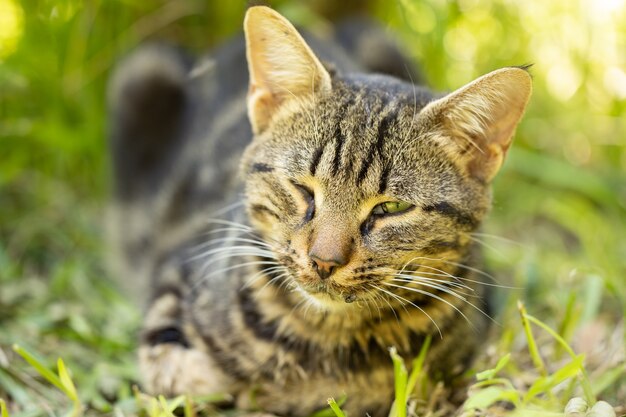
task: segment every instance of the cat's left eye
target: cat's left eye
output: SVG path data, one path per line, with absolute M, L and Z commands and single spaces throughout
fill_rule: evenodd
M 306 187 L 299 184 L 294 183 L 294 185 L 302 195 L 307 204 L 307 208 L 304 216 L 306 221 L 310 220 L 314 217 L 315 213 L 315 200 L 313 191 Z
M 376 205 L 371 213 L 375 215 L 398 214 L 409 210 L 415 206 L 407 202 L 397 201 L 389 201 Z

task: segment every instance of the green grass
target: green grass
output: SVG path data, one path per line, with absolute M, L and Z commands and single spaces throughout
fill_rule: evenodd
M 501 357 L 494 367 L 475 374 L 476 382 L 470 386 L 468 397 L 461 408 L 463 416 L 475 416 L 503 402 L 511 403 L 515 408 L 514 414 L 522 416 L 538 412 L 560 414 L 572 395 L 580 392 L 589 407 L 594 406 L 603 390 L 626 375 L 626 364 L 623 363 L 610 374 L 603 374 L 591 380 L 584 365 L 584 355 L 576 354 L 560 335 L 544 323 L 526 312 L 525 307 L 519 302 L 520 324 L 523 329 L 527 342 L 527 350 L 513 355 L 508 353 Z M 168 400 L 162 396 L 154 397 L 141 393 L 136 386 L 113 400 L 98 403 L 88 396 L 88 392 L 80 392 L 63 360 L 58 358 L 54 369 L 26 349 L 14 344 L 13 350 L 31 367 L 24 372 L 31 372 L 33 377 L 39 380 L 37 392 L 45 387 L 54 389 L 39 397 L 39 401 L 47 401 L 53 410 L 65 403 L 66 415 L 76 417 L 84 414 L 113 412 L 118 415 L 145 415 L 153 417 L 180 415 L 194 417 L 200 413 L 210 415 L 216 412 L 214 405 L 227 397 L 218 395 L 204 398 L 194 398 L 182 395 Z M 390 348 L 390 360 L 393 364 L 395 376 L 395 400 L 388 417 L 435 416 L 452 411 L 443 398 L 438 398 L 436 391 L 428 392 L 432 385 L 427 376 L 427 362 L 430 339 L 423 346 L 417 358 L 412 361 L 409 373 L 405 358 L 401 358 L 394 348 Z M 543 346 L 558 345 L 563 349 L 562 357 L 557 357 L 559 366 L 551 366 L 545 363 L 532 330 L 532 324 L 546 333 L 550 340 L 542 342 Z M 523 371 L 533 373 L 532 383 L 522 388 L 514 381 L 519 375 L 516 366 L 528 367 Z M 332 398 L 328 398 L 329 410 L 311 417 L 329 416 L 331 412 L 337 417 L 346 417 L 339 404 Z M 24 378 L 24 392 L 13 397 L 33 401 L 35 397 L 25 391 L 36 387 Z M 9 417 L 5 401 L 0 401 L 1 417 Z M 37 410 L 26 409 L 14 415 L 37 415 Z M 534 369 L 521 363 L 524 357 L 528 357 L 533 361 Z
M 626 102 L 619 61 L 626 39 L 626 8 L 610 10 L 577 2 L 429 1 L 405 0 L 395 3 L 373 0 L 368 7 L 399 36 L 408 53 L 416 58 L 431 86 L 450 90 L 496 67 L 534 62 L 534 95 L 503 169 L 495 182 L 493 214 L 477 238 L 484 246 L 488 269 L 505 285 L 518 288 L 498 291 L 498 323 L 477 367 L 467 377 L 475 381 L 465 405 L 467 417 L 499 398 L 517 404 L 517 415 L 557 415 L 573 396 L 606 400 L 626 414 L 626 376 L 624 361 L 626 298 L 626 154 L 624 138 Z M 22 30 L 7 43 L 7 31 L 0 31 L 0 395 L 1 417 L 57 415 L 156 415 L 202 415 L 214 413 L 217 398 L 153 398 L 136 390 L 136 337 L 141 315 L 139 307 L 107 273 L 104 222 L 109 184 L 105 114 L 105 86 L 108 75 L 120 56 L 147 39 L 166 38 L 200 52 L 240 30 L 244 6 L 238 2 L 106 0 L 97 1 L 62 0 L 20 3 Z M 395 415 L 437 416 L 446 410 L 445 390 L 422 376 L 428 360 L 407 358 L 404 364 L 389 356 L 398 373 Z M 320 24 L 320 19 L 297 0 L 273 3 L 296 22 Z M 517 310 L 520 299 L 529 313 Z M 415 391 L 429 401 L 418 401 Z

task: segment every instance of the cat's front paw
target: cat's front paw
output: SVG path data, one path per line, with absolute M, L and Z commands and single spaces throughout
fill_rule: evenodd
M 617 417 L 614 408 L 606 402 L 602 401 L 597 402 L 592 408 L 589 408 L 588 403 L 583 398 L 575 397 L 570 400 L 567 404 L 564 411 L 565 417 Z
M 161 343 L 153 346 L 142 346 L 139 350 L 139 360 L 144 388 L 148 393 L 169 395 L 190 394 L 202 395 L 216 393 L 221 393 L 228 388 L 228 381 L 215 365 L 212 360 L 206 353 L 199 350 L 187 347 L 178 343 Z

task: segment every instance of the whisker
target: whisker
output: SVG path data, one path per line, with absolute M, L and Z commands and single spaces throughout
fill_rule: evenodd
M 459 313 L 468 323 L 475 331 L 476 329 L 473 324 L 465 314 L 457 307 L 453 304 L 441 297 L 435 294 L 420 289 L 402 286 L 393 283 L 383 282 L 384 285 L 386 285 L 425 295 L 425 296 L 434 298 L 446 304 L 451 307 Z M 461 297 L 463 301 L 468 302 L 465 300 Z M 470 302 L 469 304 L 473 306 Z M 479 309 L 479 311 L 483 311 Z
M 233 270 L 250 266 L 273 265 L 279 265 L 275 262 L 269 261 L 256 261 L 252 262 L 246 262 L 211 271 L 207 274 L 203 274 L 200 280 L 206 280 L 215 275 Z
M 464 300 L 462 301 L 467 301 L 465 296 L 470 297 L 477 299 L 483 299 L 479 296 L 475 295 L 453 290 L 448 287 L 443 286 L 439 284 L 434 284 L 426 282 L 422 282 L 414 280 L 409 280 L 394 278 L 390 281 L 402 282 L 404 283 L 420 285 L 426 287 L 436 289 L 454 296 L 454 297 Z
M 461 268 L 471 271 L 490 279 L 497 284 L 493 284 L 481 281 L 473 280 L 468 278 L 462 277 L 456 277 L 457 279 L 479 284 L 489 286 L 507 289 L 511 289 L 518 290 L 523 289 L 520 287 L 503 285 L 498 283 L 498 280 L 493 276 L 481 270 L 464 264 L 446 260 L 442 259 L 438 259 L 423 257 L 419 258 L 433 261 L 437 261 Z M 444 272 L 447 276 L 451 275 L 443 271 L 439 270 L 440 272 Z M 426 272 L 419 272 L 425 274 L 429 274 Z M 432 269 L 437 269 L 435 268 L 429 267 Z
M 273 246 L 261 240 L 257 240 L 245 238 L 234 236 L 231 237 L 224 237 L 212 239 L 204 242 L 197 246 L 198 250 L 206 248 L 214 245 L 220 243 L 230 242 L 237 243 L 235 242 L 251 243 L 255 245 L 260 245 L 268 249 L 274 249 Z
M 264 249 L 255 246 L 239 245 L 234 246 L 228 246 L 219 248 L 215 248 L 197 255 L 191 257 L 186 261 L 194 261 L 203 258 L 209 258 L 214 255 L 226 252 L 230 254 L 236 254 L 240 255 L 242 252 L 247 251 L 246 253 L 251 256 L 259 256 L 269 258 L 275 258 L 274 253 L 268 250 Z
M 392 278 L 392 280 L 396 280 L 400 281 L 409 282 L 426 286 L 434 286 L 431 288 L 440 288 L 444 292 L 444 288 L 450 291 L 456 291 L 460 294 L 466 295 L 469 297 L 480 297 L 475 294 L 468 293 L 459 291 L 458 290 L 464 288 L 458 285 L 452 285 L 457 284 L 449 281 L 433 280 L 424 279 L 411 277 L 404 275 L 393 275 L 398 278 Z M 470 291 L 475 291 L 471 288 L 469 288 Z
M 504 257 L 504 253 L 499 249 L 485 242 L 470 234 L 471 235 L 468 235 L 469 239 L 475 242 L 492 251 L 501 257 Z
M 302 297 L 298 303 L 292 307 L 289 313 L 289 316 L 291 316 L 299 309 L 300 309 L 303 304 L 309 301 L 306 297 Z
M 275 261 L 271 254 L 264 254 L 257 251 L 248 252 L 243 250 L 233 251 L 228 251 L 229 248 L 221 248 L 225 250 L 220 250 L 221 255 L 211 257 L 208 261 L 203 264 L 200 269 L 200 274 L 203 278 L 208 273 L 209 267 L 217 262 L 227 259 L 238 257 L 260 257 L 266 260 L 261 262 L 267 262 L 273 265 L 279 265 L 279 263 Z M 198 281 L 200 282 L 204 280 L 204 279 Z
M 382 321 L 381 308 L 379 304 L 378 305 L 378 301 L 382 299 L 382 295 L 381 295 L 378 293 L 373 293 L 374 298 L 372 298 L 372 300 L 377 309 L 378 317 L 380 323 Z
M 439 283 L 447 286 L 466 289 L 470 291 L 475 291 L 474 289 L 464 284 L 458 282 L 447 280 L 426 277 L 422 276 L 423 272 L 420 272 L 420 275 L 413 274 L 409 274 L 405 273 L 403 274 L 395 273 L 390 275 L 394 276 L 414 280 L 421 280 L 431 282 Z M 426 274 L 431 275 L 436 275 L 443 276 L 445 275 L 428 273 Z
M 425 310 L 409 300 L 405 298 L 384 289 L 373 284 L 369 284 L 371 285 L 375 288 L 395 298 L 397 297 L 397 299 L 402 300 L 416 308 L 425 315 L 426 315 L 436 328 L 441 338 L 443 339 L 443 336 L 441 330 L 437 324 L 434 320 Z M 382 282 L 384 283 L 382 284 L 388 284 L 386 283 Z
M 234 203 L 226 206 L 212 213 L 212 216 L 217 217 L 218 217 L 227 213 L 232 210 L 245 204 L 245 201 L 238 201 Z
M 290 273 L 286 272 L 284 273 L 272 278 L 259 289 L 258 294 L 259 294 L 263 291 L 272 283 L 281 279 L 289 276 L 289 274 Z
M 400 323 L 399 318 L 394 308 L 393 307 L 386 298 L 382 297 L 383 301 L 385 301 L 394 315 L 394 318 L 395 316 L 397 322 Z M 393 294 L 389 292 L 388 292 L 381 288 L 373 284 L 369 285 L 380 291 L 389 294 Z M 402 307 L 407 313 L 408 315 L 408 312 L 402 301 L 400 301 Z
M 231 232 L 232 231 L 238 231 L 244 233 L 249 234 L 256 238 L 261 238 L 255 229 L 249 225 L 229 220 L 217 218 L 209 218 L 205 220 L 208 225 L 213 225 L 211 224 L 226 226 L 226 229 L 232 228 Z M 265 235 L 261 240 L 270 241 L 267 243 L 274 243 L 278 245 L 280 243 L 266 236 Z M 210 229 L 207 233 L 213 233 Z
M 470 232 L 472 233 L 468 233 L 472 236 L 476 236 L 489 238 L 503 242 L 520 246 L 525 246 L 524 244 L 515 240 L 496 235 L 478 232 Z
M 279 266 L 270 267 L 272 268 L 263 269 L 258 272 L 251 277 L 247 279 L 247 281 L 242 287 L 242 289 L 248 288 L 252 285 L 259 279 L 265 275 L 269 275 L 277 271 L 285 270 L 286 272 L 286 267 L 283 265 L 277 265 Z
M 238 228 L 241 230 L 249 231 L 253 231 L 252 227 L 249 226 L 245 224 L 232 221 L 224 219 L 216 218 L 209 218 L 205 220 L 207 224 L 219 224 Z

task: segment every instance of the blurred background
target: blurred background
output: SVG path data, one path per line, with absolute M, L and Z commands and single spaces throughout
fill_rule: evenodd
M 62 356 L 71 363 L 86 398 L 105 411 L 109 400 L 131 389 L 123 381 L 135 379 L 133 348 L 141 311 L 106 272 L 105 219 L 110 180 L 105 101 L 107 78 L 118 60 L 142 42 L 161 38 L 200 54 L 241 31 L 245 1 L 186 0 L 0 0 L 0 396 L 10 395 L 17 409 L 27 412 L 34 400 L 55 395 L 16 363 L 10 346 L 16 342 L 38 352 L 43 358 Z M 502 326 L 507 330 L 517 298 L 525 301 L 530 312 L 558 329 L 567 340 L 575 340 L 579 331 L 593 325 L 597 335 L 616 334 L 624 345 L 623 324 L 626 304 L 626 0 L 454 0 L 377 0 L 346 2 L 285 0 L 268 2 L 296 24 L 317 31 L 329 30 L 329 17 L 338 18 L 346 12 L 337 6 L 375 17 L 417 63 L 428 86 L 441 91 L 452 90 L 489 71 L 508 65 L 533 64 L 534 94 L 504 168 L 495 181 L 493 214 L 477 239 L 486 247 L 488 267 L 504 282 L 524 289 L 505 291 L 499 299 L 503 312 Z M 623 372 L 608 384 L 626 386 Z

